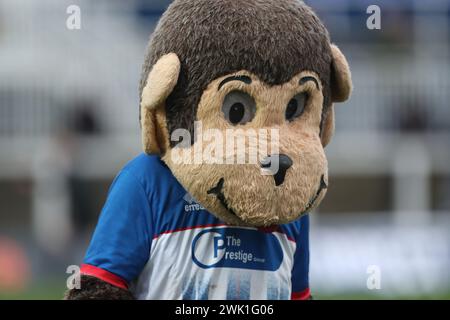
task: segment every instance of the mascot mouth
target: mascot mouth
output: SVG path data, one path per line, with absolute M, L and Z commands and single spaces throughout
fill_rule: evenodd
M 307 205 L 305 209 L 301 214 L 302 215 L 309 211 L 314 205 L 320 195 L 322 191 L 328 188 L 328 186 L 325 181 L 324 176 L 323 174 L 321 177 L 320 184 L 316 193 L 310 200 Z
M 224 178 L 221 178 L 215 187 L 214 187 L 207 191 L 208 196 L 209 195 L 211 194 L 216 195 L 217 198 L 223 207 L 232 214 L 237 217 L 238 217 L 234 210 L 230 208 L 226 199 L 223 193 Z
M 235 211 L 230 207 L 226 198 L 223 192 L 224 178 L 221 178 L 218 182 L 216 186 L 207 191 L 207 195 L 215 195 L 223 207 L 230 213 L 235 216 L 239 218 Z M 323 174 L 321 177 L 319 186 L 315 194 L 309 201 L 305 209 L 301 212 L 300 217 L 306 213 L 313 207 L 323 190 L 327 189 L 329 187 L 326 183 Z

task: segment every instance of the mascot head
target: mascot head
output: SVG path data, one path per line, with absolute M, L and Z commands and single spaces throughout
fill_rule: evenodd
M 327 160 L 324 151 L 334 132 L 334 102 L 342 102 L 348 99 L 352 87 L 350 71 L 345 57 L 335 45 L 331 44 L 327 30 L 311 9 L 300 0 L 175 0 L 164 14 L 151 38 L 142 72 L 140 108 L 143 146 L 146 153 L 159 154 L 181 184 L 201 205 L 227 223 L 245 226 L 267 226 L 288 223 L 297 219 L 318 205 L 325 195 L 328 183 Z

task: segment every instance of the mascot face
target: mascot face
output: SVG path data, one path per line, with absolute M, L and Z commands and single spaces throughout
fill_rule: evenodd
M 333 103 L 347 100 L 351 90 L 350 72 L 345 58 L 336 46 L 331 45 L 327 31 L 308 6 L 297 0 L 175 0 L 164 15 L 151 39 L 141 81 L 141 120 L 144 151 L 159 154 L 178 180 L 193 197 L 209 211 L 227 223 L 246 226 L 268 226 L 292 222 L 318 205 L 324 196 L 328 185 L 327 162 L 323 148 L 330 140 L 334 130 L 334 112 Z
M 195 143 L 182 151 L 178 147 L 168 150 L 163 158 L 186 189 L 201 203 L 224 220 L 238 224 L 265 225 L 285 223 L 296 219 L 315 205 L 324 196 L 327 180 L 327 164 L 320 138 L 320 124 L 323 98 L 319 78 L 311 72 L 303 72 L 285 84 L 277 86 L 268 86 L 256 76 L 246 71 L 242 71 L 213 80 L 203 94 L 197 112 L 196 121 L 202 125 L 202 137 L 209 129 L 213 134 L 205 148 L 205 138 L 200 137 L 197 131 Z M 193 164 L 197 152 L 202 152 L 202 161 Z M 211 152 L 204 150 L 212 145 Z M 189 157 L 183 157 L 184 151 Z M 197 179 L 191 177 L 202 177 Z

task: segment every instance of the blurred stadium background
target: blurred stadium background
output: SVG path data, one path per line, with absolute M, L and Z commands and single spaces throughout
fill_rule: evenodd
M 331 183 L 326 200 L 312 216 L 311 245 L 311 286 L 315 297 L 341 299 L 450 298 L 450 24 L 450 1 L 439 0 L 421 1 L 314 0 L 306 2 L 314 8 L 329 28 L 332 38 L 348 57 L 353 73 L 355 88 L 351 102 L 337 106 L 337 134 L 327 151 L 330 163 Z M 70 0 L 0 0 L 0 298 L 60 299 L 65 289 L 67 266 L 80 263 L 111 181 L 120 168 L 130 159 L 141 152 L 138 119 L 138 80 L 148 37 L 170 0 Z M 367 7 L 375 3 L 381 7 L 381 30 L 366 29 Z M 67 7 L 73 3 L 81 8 L 81 30 L 66 29 Z M 380 270 L 382 287 L 378 290 L 368 290 L 367 280 L 373 270 Z

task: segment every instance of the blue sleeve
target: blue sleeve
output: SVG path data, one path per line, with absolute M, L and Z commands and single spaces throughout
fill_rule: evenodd
M 151 214 L 148 196 L 138 179 L 130 172 L 124 169 L 114 180 L 102 211 L 94 234 L 84 260 L 85 269 L 92 275 L 97 276 L 103 280 L 105 273 L 111 275 L 106 277 L 113 279 L 116 275 L 128 283 L 136 278 L 140 273 L 149 259 L 152 238 Z
M 300 219 L 300 232 L 296 240 L 296 249 L 294 257 L 294 264 L 292 272 L 292 294 L 293 298 L 302 299 L 309 297 L 309 216 L 307 215 Z

